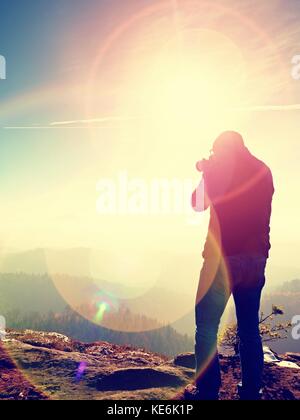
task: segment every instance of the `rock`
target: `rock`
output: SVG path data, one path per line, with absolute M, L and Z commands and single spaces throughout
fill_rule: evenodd
M 186 396 L 184 391 L 187 385 L 192 384 L 194 380 L 195 359 L 193 353 L 181 354 L 171 361 L 164 356 L 148 352 L 142 349 L 134 349 L 127 346 L 120 346 L 106 342 L 88 343 L 81 343 L 55 333 L 28 332 L 10 332 L 0 346 L 0 399 L 51 399 L 64 400 L 91 399 L 138 400 L 150 399 L 161 400 L 184 400 Z M 263 400 L 300 400 L 300 369 L 291 368 L 284 365 L 279 366 L 274 362 L 265 364 Z M 221 400 L 237 400 L 236 386 L 242 376 L 238 358 L 229 355 L 220 357 L 222 379 Z M 295 353 L 280 357 L 275 355 L 282 362 L 299 363 L 300 354 Z
M 285 368 L 300 369 L 300 368 L 296 363 L 288 361 L 281 361 L 275 364 L 277 365 L 277 366 Z
M 288 352 L 284 354 L 283 358 L 286 360 L 298 363 L 300 363 L 300 354 L 298 353 Z
M 0 400 L 43 400 L 47 398 L 42 392 L 38 390 L 24 377 L 15 364 L 11 359 L 4 348 L 0 342 Z
M 12 332 L 7 336 L 11 339 L 15 339 L 36 347 L 42 347 L 51 349 L 55 349 L 68 352 L 68 351 L 72 351 L 72 345 L 73 343 L 71 339 L 64 335 L 52 332 L 38 332 L 30 330 L 26 330 L 23 332 Z
M 183 353 L 174 358 L 173 362 L 176 366 L 180 366 L 192 369 L 195 369 L 195 357 L 194 353 Z
M 281 357 L 274 352 L 268 347 L 264 347 L 264 359 L 265 363 L 273 363 L 280 367 L 287 368 L 300 369 L 300 365 L 299 367 L 297 363 L 294 362 L 300 361 L 300 355 L 296 353 L 287 353 L 283 356 L 281 356 Z M 296 358 L 299 357 L 299 359 Z
M 184 379 L 174 371 L 161 369 L 147 368 L 129 368 L 115 371 L 108 375 L 103 377 L 98 380 L 96 379 L 95 385 L 98 390 L 134 390 L 152 388 L 173 387 L 177 387 L 185 383 Z
M 276 353 L 272 351 L 269 347 L 265 346 L 263 347 L 264 355 L 264 362 L 267 363 L 276 363 L 280 361 L 278 358 Z
M 0 352 L 0 370 L 7 369 L 14 369 L 15 367 L 14 363 L 9 358 L 8 356 L 3 353 Z

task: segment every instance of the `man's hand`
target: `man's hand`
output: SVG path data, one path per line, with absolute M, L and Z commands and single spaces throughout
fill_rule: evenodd
M 206 171 L 208 169 L 209 161 L 210 160 L 204 159 L 201 160 L 196 163 L 196 167 L 197 171 L 201 172 L 201 173 Z

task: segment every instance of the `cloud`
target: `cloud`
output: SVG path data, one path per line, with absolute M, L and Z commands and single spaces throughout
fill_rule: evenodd
M 38 126 L 40 125 L 23 126 L 25 125 L 7 126 L 0 127 L 9 130 L 28 130 L 51 129 L 58 129 L 62 128 L 67 129 L 81 129 L 93 127 L 97 127 L 96 124 L 100 124 L 99 127 L 104 124 L 112 122 L 121 122 L 132 121 L 140 119 L 145 117 L 140 117 L 136 116 L 134 117 L 130 117 L 110 116 L 112 117 L 107 117 L 88 119 L 57 121 L 52 122 L 48 125 Z M 230 109 L 234 111 L 255 112 L 276 112 L 280 111 L 284 112 L 295 111 L 300 111 L 300 104 L 291 104 L 289 105 L 263 105 L 244 107 L 233 107 Z
M 137 120 L 143 117 L 113 116 L 107 117 L 88 119 L 71 120 L 61 121 L 56 121 L 52 122 L 48 125 L 40 125 L 36 124 L 27 126 L 25 125 L 3 126 L 2 129 L 14 130 L 12 129 L 19 130 L 24 130 L 26 129 L 31 130 L 46 129 L 73 128 L 80 129 L 84 128 L 88 128 L 92 126 L 96 127 L 98 123 L 100 127 L 104 124 L 112 122 L 123 122 Z
M 34 130 L 53 129 L 65 128 L 72 129 L 77 129 L 88 128 L 85 126 L 68 126 L 64 127 L 58 126 L 53 126 L 49 125 L 43 126 L 27 126 L 21 125 L 19 126 L 7 126 L 1 127 L 2 129 L 9 130 Z
M 258 106 L 240 107 L 231 108 L 233 109 L 245 111 L 259 111 L 263 112 L 274 111 L 296 111 L 300 110 L 300 104 L 293 104 L 289 105 L 268 105 Z
M 49 125 L 52 127 L 63 126 L 68 126 L 76 124 L 82 125 L 81 124 L 88 124 L 100 123 L 100 124 L 112 122 L 119 122 L 135 120 L 141 118 L 139 117 L 133 117 L 123 116 L 125 117 L 119 116 L 110 116 L 112 117 L 107 117 L 88 119 L 77 120 L 63 121 L 59 121 L 53 122 Z

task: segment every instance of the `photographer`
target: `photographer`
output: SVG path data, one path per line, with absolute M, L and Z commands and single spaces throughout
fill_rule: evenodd
M 204 263 L 201 271 L 196 301 L 196 331 L 195 340 L 196 374 L 195 387 L 186 391 L 192 392 L 195 399 L 204 399 L 213 400 L 217 399 L 221 383 L 221 379 L 217 347 L 217 339 L 219 323 L 232 292 L 234 298 L 238 325 L 242 374 L 242 382 L 238 387 L 240 398 L 256 400 L 261 398 L 263 362 L 263 351 L 259 328 L 259 312 L 261 293 L 265 283 L 265 269 L 270 247 L 269 237 L 270 229 L 271 204 L 274 191 L 271 171 L 265 164 L 253 156 L 245 146 L 242 136 L 235 132 L 225 132 L 218 137 L 214 143 L 210 159 L 197 162 L 197 170 L 203 174 L 202 182 L 192 195 L 192 206 L 197 211 L 203 211 L 210 207 L 210 220 L 207 238 L 203 254 Z

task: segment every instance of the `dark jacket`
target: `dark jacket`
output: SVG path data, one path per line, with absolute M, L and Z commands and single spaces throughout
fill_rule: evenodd
M 221 252 L 223 256 L 244 255 L 255 255 L 268 257 L 270 246 L 270 223 L 272 200 L 274 192 L 272 175 L 270 169 L 261 161 L 256 158 L 245 148 L 233 161 L 216 164 L 212 162 L 204 172 L 202 182 L 193 194 L 192 205 L 196 211 L 201 211 L 210 206 L 210 217 L 209 230 L 203 255 L 206 259 Z M 205 193 L 201 208 L 198 201 L 204 186 Z

